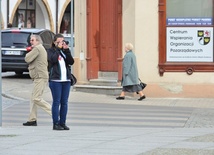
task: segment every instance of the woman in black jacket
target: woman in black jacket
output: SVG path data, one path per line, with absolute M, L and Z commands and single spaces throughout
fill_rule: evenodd
M 71 81 L 70 82 L 71 77 L 71 73 L 70 66 L 74 64 L 74 60 L 69 49 L 69 47 L 64 40 L 64 39 L 63 35 L 59 34 L 54 35 L 54 40 L 52 46 L 48 51 L 48 55 L 49 81 L 49 86 L 51 90 L 53 100 L 52 107 L 53 131 L 54 130 L 69 130 L 69 126 L 68 128 L 66 124 L 66 120 L 68 105 L 68 101 L 70 89 Z

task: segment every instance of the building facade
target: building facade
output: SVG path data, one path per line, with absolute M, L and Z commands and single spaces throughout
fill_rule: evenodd
M 121 68 L 123 57 L 125 53 L 124 48 L 125 43 L 130 42 L 134 44 L 134 51 L 137 57 L 138 70 L 141 80 L 149 84 L 145 91 L 148 97 L 214 97 L 214 68 L 213 45 L 213 16 L 214 12 L 213 8 L 214 0 L 151 0 L 74 0 L 73 8 L 71 10 L 71 0 L 2 0 L 2 29 L 7 28 L 7 22 L 12 23 L 14 27 L 27 27 L 46 28 L 51 30 L 56 33 L 71 33 L 71 24 L 73 23 L 75 38 L 75 47 L 74 54 L 76 61 L 74 71 L 80 85 L 87 83 L 92 79 L 98 78 L 100 72 L 117 72 L 117 80 L 121 80 Z M 71 11 L 73 11 L 73 19 L 71 16 Z

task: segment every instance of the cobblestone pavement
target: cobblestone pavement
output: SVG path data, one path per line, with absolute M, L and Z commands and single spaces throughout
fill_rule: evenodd
M 214 143 L 214 134 L 206 134 L 208 135 L 198 136 L 194 137 L 184 141 L 187 143 L 185 144 L 189 146 L 192 145 L 198 145 L 198 149 L 184 148 L 175 148 L 180 146 L 178 144 L 174 145 L 174 148 L 158 148 L 148 152 L 141 154 L 144 155 L 214 155 L 214 148 L 205 149 L 201 149 L 200 147 L 200 143 L 202 145 L 204 143 Z
M 186 128 L 213 128 L 214 126 L 214 109 L 195 109 L 191 115 L 191 116 L 188 120 L 185 125 Z

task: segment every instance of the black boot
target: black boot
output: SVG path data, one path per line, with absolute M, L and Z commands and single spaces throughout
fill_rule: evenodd
M 57 124 L 54 124 L 53 126 L 53 130 L 64 130 L 64 128 Z
M 70 130 L 70 128 L 64 124 L 59 125 L 65 129 L 63 130 Z

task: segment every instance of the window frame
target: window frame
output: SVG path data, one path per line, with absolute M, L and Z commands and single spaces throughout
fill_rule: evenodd
M 158 65 L 159 71 L 159 75 L 162 76 L 164 75 L 164 72 L 185 72 L 189 75 L 192 75 L 194 71 L 195 72 L 214 72 L 214 61 L 212 62 L 167 62 L 166 59 L 166 37 L 166 31 L 167 27 L 166 22 L 166 0 L 159 0 L 158 8 L 159 24 L 159 61 Z M 208 26 L 209 27 L 214 27 L 213 23 L 212 25 Z M 197 27 L 195 26 L 187 26 L 190 27 Z M 186 26 L 181 26 L 184 27 Z M 205 27 L 207 26 L 202 26 Z

